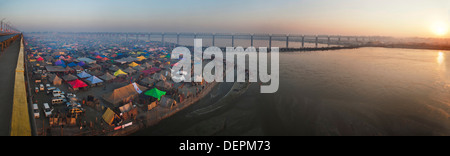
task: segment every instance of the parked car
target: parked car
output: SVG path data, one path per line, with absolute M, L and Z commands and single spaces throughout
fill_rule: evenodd
M 50 108 L 49 104 L 48 103 L 44 103 L 44 108 L 45 116 L 48 117 L 52 115 L 53 108 Z
M 38 108 L 38 105 L 37 104 L 33 104 L 33 108 L 34 118 L 39 118 L 40 116 L 40 112 Z
M 39 88 L 37 87 L 35 87 L 35 92 L 38 93 L 39 92 Z
M 50 84 L 46 84 L 46 87 L 47 89 L 51 87 Z
M 43 84 L 40 84 L 39 90 L 42 91 L 46 90 L 45 89 Z

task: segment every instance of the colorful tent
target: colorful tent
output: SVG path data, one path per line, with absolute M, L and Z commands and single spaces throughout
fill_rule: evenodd
M 166 94 L 166 92 L 156 89 L 158 88 L 154 88 L 150 90 L 149 90 L 144 93 L 144 95 L 151 96 L 157 98 L 159 100 L 160 100 L 162 96 Z
M 140 65 L 134 62 L 133 62 L 128 65 L 131 67 L 139 66 Z
M 146 70 L 141 71 L 142 73 L 147 74 L 153 74 L 159 71 L 161 71 L 161 69 L 159 68 L 153 67 L 155 68 L 153 68 Z
M 71 85 L 71 87 L 75 89 L 78 88 L 87 87 L 88 85 L 82 81 L 78 79 L 77 79 L 73 81 L 71 81 L 67 82 Z
M 123 75 L 121 74 L 126 75 L 128 74 L 126 73 L 120 69 L 118 70 L 114 73 L 114 76 Z
M 107 72 L 107 73 L 102 76 L 100 76 L 100 78 L 106 81 L 112 80 L 116 78 L 116 77 Z
M 134 98 L 138 97 L 141 92 L 142 94 L 142 90 L 146 90 L 149 88 L 142 86 L 141 86 L 135 83 L 133 83 L 126 86 L 120 88 L 114 89 L 114 91 L 113 92 L 102 95 L 103 99 L 108 102 L 113 104 L 116 107 L 118 107 L 121 102 L 127 103 Z
M 41 61 L 45 60 L 41 57 L 40 57 L 36 59 L 38 60 L 36 61 Z
M 87 73 L 84 71 L 76 75 L 79 76 L 77 77 L 84 79 L 82 78 L 86 78 L 91 77 L 91 75 Z
M 138 61 L 141 61 L 147 59 L 143 56 L 139 56 L 138 58 L 137 56 Z
M 68 64 L 69 67 L 73 67 L 77 66 L 77 64 L 73 62 L 72 62 Z
M 81 61 L 77 64 L 81 67 L 85 65 L 86 64 L 82 61 Z
M 94 58 L 99 59 L 101 59 L 104 58 L 98 55 Z
M 116 113 L 114 112 L 109 108 L 108 108 L 102 116 L 102 117 L 106 123 L 109 123 L 107 124 L 112 125 L 113 122 L 115 117 L 118 117 Z
M 61 66 L 66 67 L 65 62 L 63 60 L 59 60 L 55 62 L 56 67 L 57 66 Z
M 102 83 L 103 81 L 95 76 L 91 76 L 93 77 L 89 77 L 88 79 L 85 80 L 92 82 L 90 83 L 93 84 Z

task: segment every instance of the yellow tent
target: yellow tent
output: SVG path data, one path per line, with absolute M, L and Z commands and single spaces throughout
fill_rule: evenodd
M 114 119 L 114 117 L 118 116 L 109 108 L 108 108 L 102 116 L 102 117 L 106 123 L 109 123 L 107 124 L 112 125 L 112 123 Z
M 137 61 L 141 61 L 145 59 L 147 59 L 143 56 L 140 56 L 136 58 L 140 60 Z
M 135 67 L 139 65 L 140 64 L 138 64 L 134 62 L 133 62 L 128 65 L 131 67 Z
M 124 75 L 128 74 L 126 73 L 120 69 L 114 73 L 114 76 L 119 76 L 117 75 L 126 74 Z
M 166 57 L 166 55 L 160 55 L 160 58 L 162 58 Z

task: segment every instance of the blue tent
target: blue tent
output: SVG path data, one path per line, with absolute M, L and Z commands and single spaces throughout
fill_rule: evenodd
M 100 79 L 95 76 L 91 76 L 93 77 L 89 77 L 88 79 L 85 80 L 92 82 L 90 83 L 92 84 L 102 83 L 104 81 Z
M 85 71 L 81 72 L 83 73 L 77 74 L 78 77 L 82 79 L 85 78 L 91 77 L 91 75 L 85 72 Z
M 69 67 L 73 67 L 77 66 L 77 64 L 73 62 L 72 62 L 68 64 Z
M 66 66 L 64 61 L 63 60 L 59 60 L 55 62 L 56 67 L 57 66 L 61 66 L 65 68 Z
M 82 61 L 81 61 L 77 64 L 81 67 L 85 65 L 86 64 Z

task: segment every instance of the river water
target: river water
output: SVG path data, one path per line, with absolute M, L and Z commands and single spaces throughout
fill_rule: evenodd
M 450 135 L 450 52 L 433 50 L 391 49 L 383 48 L 361 48 L 330 51 L 280 53 L 280 88 L 275 94 L 260 94 L 260 88 L 258 84 L 253 84 L 246 93 L 236 99 L 226 101 L 226 106 L 214 112 L 202 115 L 194 116 L 188 115 L 195 111 L 217 101 L 212 99 L 217 97 L 205 98 L 205 103 L 201 101 L 154 126 L 138 132 L 133 135 Z M 224 90 L 230 89 L 231 84 L 223 84 Z M 215 93 L 219 97 L 225 93 Z

